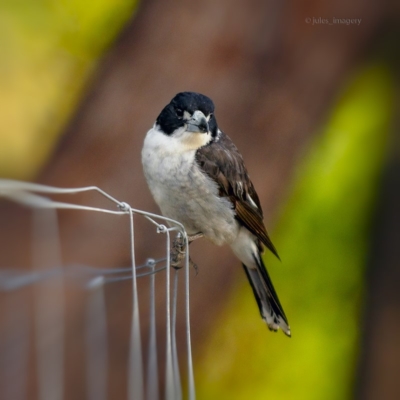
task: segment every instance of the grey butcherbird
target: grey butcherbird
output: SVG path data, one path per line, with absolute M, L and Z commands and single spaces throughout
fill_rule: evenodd
M 261 315 L 271 330 L 276 331 L 281 328 L 286 335 L 291 336 L 289 324 L 261 256 L 264 245 L 278 257 L 277 252 L 268 235 L 263 222 L 263 214 L 258 196 L 249 177 L 241 155 L 229 137 L 219 129 L 214 114 L 214 103 L 207 97 L 195 92 L 184 92 L 176 95 L 161 112 L 152 128 L 147 133 L 142 151 L 142 161 L 146 178 L 151 191 L 164 216 L 178 221 L 183 224 L 189 237 L 204 236 L 216 245 L 229 244 L 235 254 L 241 261 L 254 293 Z

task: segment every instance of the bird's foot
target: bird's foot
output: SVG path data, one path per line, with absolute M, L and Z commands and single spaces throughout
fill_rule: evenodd
M 185 258 L 186 254 L 186 244 L 184 239 L 182 235 L 179 233 L 176 238 L 175 238 L 172 246 L 171 255 L 171 266 L 177 269 L 182 268 L 181 263 L 184 258 Z
M 185 258 L 186 254 L 186 248 L 185 241 L 182 235 L 178 234 L 173 243 L 173 246 L 171 252 L 171 256 L 170 260 L 171 262 L 171 266 L 178 269 L 182 268 L 181 263 L 184 258 Z M 204 237 L 203 233 L 200 232 L 187 237 L 189 246 L 194 240 Z M 196 272 L 196 276 L 198 273 L 198 267 L 192 260 L 189 255 L 189 265 L 193 267 Z
M 183 266 L 180 266 L 182 260 L 185 258 L 186 250 L 185 242 L 182 235 L 178 234 L 178 236 L 174 239 L 173 246 L 171 252 L 171 266 L 177 269 L 181 268 Z

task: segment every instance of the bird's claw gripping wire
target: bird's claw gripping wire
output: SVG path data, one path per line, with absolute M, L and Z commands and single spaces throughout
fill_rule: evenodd
M 179 235 L 174 239 L 173 244 L 173 246 L 171 252 L 171 266 L 177 269 L 182 267 L 180 265 L 182 260 L 185 258 L 186 251 L 185 248 L 185 242 L 183 237 L 181 234 L 177 234 Z
M 180 233 L 174 240 L 172 249 L 171 254 L 171 266 L 176 269 L 183 267 L 180 265 L 186 254 L 186 246 L 184 238 Z M 203 233 L 198 233 L 187 237 L 188 241 L 188 246 L 195 240 L 203 237 Z M 198 267 L 192 260 L 189 255 L 189 265 L 195 269 L 197 275 L 198 271 Z

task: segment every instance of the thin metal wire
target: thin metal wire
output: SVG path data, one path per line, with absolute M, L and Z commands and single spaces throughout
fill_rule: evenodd
M 132 310 L 128 394 L 129 400 L 159 400 L 157 357 L 155 303 L 155 274 L 165 269 L 166 291 L 166 373 L 165 396 L 167 400 L 182 399 L 182 394 L 176 342 L 178 272 L 174 270 L 174 284 L 171 292 L 171 268 L 170 257 L 171 233 L 179 233 L 184 239 L 188 250 L 187 236 L 183 226 L 177 221 L 154 214 L 135 209 L 128 204 L 118 200 L 96 186 L 77 188 L 59 188 L 26 182 L 0 179 L 0 196 L 33 209 L 35 215 L 42 215 L 44 209 L 47 216 L 54 210 L 52 218 L 56 221 L 55 210 L 65 209 L 98 212 L 116 215 L 128 214 L 130 227 L 131 267 L 100 269 L 84 265 L 63 266 L 59 258 L 58 243 L 52 257 L 45 260 L 46 268 L 37 268 L 32 272 L 0 268 L 0 291 L 7 292 L 7 296 L 27 286 L 34 285 L 37 294 L 36 329 L 38 362 L 39 384 L 39 399 L 63 400 L 63 358 L 64 325 L 63 310 L 64 297 L 62 290 L 65 278 L 84 281 L 83 289 L 88 291 L 86 310 L 86 372 L 87 396 L 89 400 L 107 398 L 107 330 L 104 285 L 132 279 Z M 156 260 L 148 260 L 144 265 L 136 266 L 135 257 L 135 248 L 134 215 L 141 215 L 157 228 L 157 233 L 166 234 L 166 257 Z M 150 329 L 146 384 L 145 386 L 141 342 L 137 278 L 150 275 Z M 188 400 L 195 400 L 190 332 L 189 297 L 189 255 L 187 250 L 185 261 L 185 316 L 187 343 Z M 117 206 L 117 210 L 51 200 L 47 195 L 74 194 L 91 191 L 97 192 Z M 50 318 L 55 316 L 59 329 L 51 344 L 51 348 L 45 346 L 45 330 Z M 44 298 L 45 294 L 53 293 L 55 287 L 59 291 L 53 303 Z M 21 355 L 19 365 L 25 365 L 25 355 Z M 37 256 L 35 263 L 39 266 L 44 261 Z M 37 223 L 39 234 L 43 222 Z M 59 229 L 53 221 L 51 229 Z M 136 272 L 146 267 L 150 269 Z M 51 304 L 53 308 L 45 308 Z
M 190 285 L 189 287 L 190 276 L 189 247 L 188 238 L 186 232 L 184 232 L 184 238 L 187 251 L 186 250 L 185 257 L 185 290 L 186 320 L 186 327 L 187 349 L 187 362 L 188 384 L 188 400 L 196 400 L 195 386 L 193 364 L 191 346 L 191 340 L 190 317 Z
M 166 400 L 175 400 L 176 398 L 175 393 L 173 364 L 172 361 L 172 350 L 171 327 L 171 318 L 170 283 L 170 255 L 168 250 L 167 264 L 166 277 L 166 374 L 165 378 L 166 384 Z M 166 245 L 167 249 L 170 249 L 170 234 L 168 230 L 166 233 Z
M 83 277 L 90 279 L 87 285 L 90 285 L 91 280 L 99 277 L 104 277 L 105 283 L 109 283 L 132 279 L 132 267 L 127 267 L 108 269 L 101 269 L 83 265 L 66 265 L 64 268 L 56 266 L 46 270 L 31 272 L 23 272 L 10 269 L 0 269 L 0 291 L 12 291 L 46 280 L 63 276 L 64 278 L 79 279 Z M 157 269 L 135 275 L 138 277 L 142 277 L 157 273 L 166 269 L 166 265 Z M 165 257 L 157 260 L 153 260 L 154 266 L 167 260 Z M 147 263 L 136 267 L 136 271 L 140 270 L 148 266 Z M 108 278 L 106 276 L 123 274 L 117 277 Z
M 104 285 L 105 281 L 103 277 L 96 277 L 90 281 L 88 296 L 86 304 L 85 333 L 86 359 L 86 391 L 88 400 L 106 400 L 107 396 L 108 358 L 107 341 L 107 328 Z
M 130 207 L 126 202 L 119 201 L 101 189 L 95 186 L 91 186 L 79 188 L 60 188 L 27 182 L 4 179 L 0 179 L 0 196 L 7 197 L 16 201 L 33 207 L 60 208 L 102 212 L 114 214 L 129 214 L 131 211 L 135 214 L 141 215 L 157 226 L 162 226 L 153 219 L 160 219 L 164 221 L 169 222 L 178 227 L 181 232 L 185 232 L 184 226 L 177 221 L 169 218 Z M 29 192 L 56 194 L 75 194 L 90 191 L 96 191 L 117 205 L 122 211 L 116 211 L 105 209 L 67 203 L 53 201 L 41 196 L 36 196 Z
M 64 283 L 61 277 L 51 283 L 44 281 L 35 286 L 35 305 L 34 309 L 35 343 L 38 377 L 38 396 L 40 400 L 62 400 L 64 396 L 64 344 Z M 32 245 L 33 265 L 35 269 L 51 269 L 52 265 L 59 265 L 61 260 L 61 252 L 58 234 L 58 224 L 57 213 L 51 209 L 34 209 L 32 229 Z
M 177 346 L 176 337 L 177 306 L 178 284 L 179 270 L 175 268 L 174 273 L 174 281 L 173 294 L 172 317 L 172 329 L 171 333 L 172 341 L 172 356 L 174 375 L 174 381 L 176 392 L 176 399 L 181 400 L 182 398 L 181 381 L 179 367 Z
M 135 259 L 134 242 L 134 221 L 133 212 L 130 206 L 126 205 L 129 209 L 130 228 L 131 240 L 131 251 L 132 273 L 132 320 L 130 344 L 130 356 L 128 376 L 128 395 L 130 400 L 143 400 L 144 398 L 143 363 L 142 356 L 142 349 L 140 327 L 139 308 L 137 288 Z
M 66 274 L 62 271 L 55 270 L 41 273 L 28 273 L 25 275 L 21 275 L 5 277 L 6 276 L 0 277 L 0 292 L 3 291 L 4 292 L 17 290 L 26 286 L 32 285 L 53 278 L 60 278 L 61 276 L 68 277 L 68 274 Z M 105 284 L 118 282 L 132 279 L 132 274 L 126 274 L 116 277 L 111 277 L 105 278 Z M 166 270 L 167 266 L 164 266 L 149 272 L 142 273 L 136 274 L 136 278 L 148 276 Z M 92 280 L 97 278 L 106 276 L 109 274 L 103 274 L 100 269 L 95 277 L 91 277 L 87 285 L 90 286 Z M 83 275 L 76 275 L 71 278 L 81 278 Z
M 155 260 L 148 260 L 147 262 L 151 270 L 150 281 L 150 329 L 148 351 L 148 360 L 147 377 L 146 392 L 148 400 L 159 400 L 158 370 L 157 355 L 156 326 L 156 318 L 155 295 Z

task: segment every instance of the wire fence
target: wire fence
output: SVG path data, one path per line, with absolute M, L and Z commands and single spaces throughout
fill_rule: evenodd
M 85 311 L 85 376 L 86 398 L 90 400 L 103 400 L 107 399 L 109 359 L 105 297 L 105 288 L 108 284 L 130 280 L 132 284 L 132 310 L 129 347 L 128 381 L 127 396 L 129 400 L 158 400 L 161 392 L 166 400 L 195 399 L 195 390 L 191 346 L 189 299 L 189 256 L 186 232 L 180 223 L 161 216 L 134 209 L 129 204 L 119 201 L 98 187 L 68 188 L 59 188 L 11 180 L 0 180 L 0 196 L 32 209 L 32 271 L 18 270 L 0 266 L 0 293 L 7 297 L 3 310 L 3 328 L 0 337 L 0 369 L 3 380 L 1 398 L 15 400 L 32 398 L 26 389 L 28 378 L 28 356 L 30 349 L 29 319 L 22 298 L 14 295 L 23 288 L 33 287 L 35 295 L 35 305 L 33 313 L 35 362 L 37 395 L 32 397 L 41 400 L 65 400 L 64 366 L 65 362 L 65 300 L 62 288 L 65 282 L 71 280 L 82 282 L 86 296 Z M 130 243 L 131 267 L 102 269 L 84 265 L 63 265 L 61 257 L 58 221 L 58 212 L 62 209 L 117 215 L 127 215 L 130 229 Z M 148 259 L 144 265 L 135 265 L 135 215 L 141 216 L 154 225 L 157 233 L 165 235 L 165 257 L 158 259 Z M 159 374 L 156 333 L 156 274 L 165 270 L 165 376 L 160 379 Z M 180 274 L 184 274 L 184 314 L 186 330 L 186 356 L 187 394 L 183 393 L 180 371 L 176 334 L 178 283 Z M 148 275 L 150 281 L 149 298 L 149 314 L 148 346 L 144 350 L 141 336 L 137 279 Z M 85 205 L 56 201 L 50 196 L 75 194 L 84 192 L 94 192 L 106 198 L 114 208 L 99 208 Z M 171 249 L 172 239 L 179 234 L 186 244 L 183 270 L 171 268 Z M 165 382 L 164 390 L 160 390 L 159 380 Z

